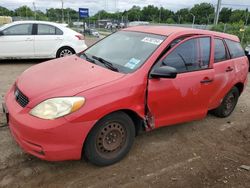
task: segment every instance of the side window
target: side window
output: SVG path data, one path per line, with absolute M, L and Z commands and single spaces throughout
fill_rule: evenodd
M 244 50 L 243 49 L 240 43 L 238 42 L 233 41 L 229 40 L 225 40 L 227 45 L 230 52 L 231 57 L 234 58 L 245 56 Z
M 176 68 L 179 73 L 184 72 L 199 70 L 203 69 L 208 68 L 209 64 L 210 56 L 210 38 L 208 37 L 202 37 L 204 38 L 199 38 L 191 39 L 181 44 L 174 49 L 163 61 L 163 67 L 164 65 Z
M 56 35 L 63 35 L 63 31 L 59 30 L 61 29 L 56 28 Z
M 226 60 L 227 59 L 227 55 L 224 43 L 223 42 L 221 39 L 215 39 L 214 44 L 215 45 L 214 50 L 214 61 L 215 63 Z
M 208 37 L 205 37 L 197 39 L 199 40 L 200 51 L 199 64 L 201 69 L 206 68 L 210 67 L 209 66 L 210 58 L 210 53 L 211 45 L 210 38 Z
M 40 35 L 56 35 L 56 30 L 57 28 L 53 26 L 49 25 L 42 24 L 38 24 L 38 30 L 37 34 Z
M 34 25 L 30 24 L 18 24 L 20 25 L 15 25 L 5 29 L 4 31 L 3 29 L 3 34 L 6 35 L 31 35 L 32 33 L 32 26 Z

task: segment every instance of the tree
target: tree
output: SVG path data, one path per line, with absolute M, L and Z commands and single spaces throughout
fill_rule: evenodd
M 13 11 L 11 11 L 4 7 L 0 6 L 0 16 L 13 16 Z
M 47 21 L 48 19 L 48 18 L 45 13 L 39 10 L 37 10 L 34 14 L 36 13 L 36 19 L 39 20 Z
M 154 5 L 148 5 L 148 6 L 143 8 L 141 12 L 142 14 L 142 19 L 143 21 L 147 21 L 158 22 L 159 16 L 159 12 L 160 14 L 158 7 L 152 6 Z
M 235 10 L 233 11 L 232 12 L 232 13 L 229 19 L 230 22 L 232 23 L 241 22 L 239 21 L 245 22 L 245 11 L 243 10 Z
M 23 6 L 21 7 L 20 7 L 16 9 L 15 10 L 15 14 L 16 16 L 27 17 L 33 17 L 34 15 L 33 11 L 27 6 Z
M 184 8 L 179 10 L 175 13 L 175 14 L 177 21 L 177 23 L 181 24 L 182 23 L 187 23 L 193 21 L 191 20 L 190 19 L 189 13 L 190 15 L 189 10 L 188 8 Z
M 128 16 L 129 21 L 139 21 L 141 18 L 141 8 L 138 6 L 133 6 L 132 8 L 128 10 L 126 15 Z
M 195 21 L 195 23 L 200 24 L 207 24 L 212 23 L 212 20 L 214 16 L 214 10 L 215 10 L 213 5 L 209 3 L 203 3 L 199 4 L 195 4 L 193 8 L 190 9 L 190 13 L 194 14 L 196 18 Z M 192 18 L 192 15 L 190 15 L 190 18 Z
M 219 22 L 225 23 L 229 22 L 230 16 L 231 18 L 232 10 L 233 9 L 226 8 L 224 6 L 220 12 Z

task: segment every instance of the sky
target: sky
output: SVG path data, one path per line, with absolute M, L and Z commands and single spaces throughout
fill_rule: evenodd
M 189 8 L 198 3 L 205 2 L 210 3 L 216 5 L 218 0 L 175 0 L 177 1 L 169 0 L 63 0 L 64 4 L 64 8 L 72 8 L 76 10 L 79 8 L 89 8 L 90 14 L 91 16 L 100 10 L 105 10 L 109 12 L 123 11 L 130 9 L 134 5 L 142 7 L 149 5 L 153 5 L 155 6 L 167 8 L 173 11 L 176 11 L 182 8 Z M 0 6 L 3 6 L 13 10 L 21 6 L 26 5 L 33 9 L 33 1 L 36 7 L 35 8 L 43 11 L 49 8 L 61 8 L 62 4 L 62 0 L 0 0 Z M 248 8 L 250 11 L 250 0 L 222 0 L 222 7 L 229 7 L 235 9 L 244 9 Z

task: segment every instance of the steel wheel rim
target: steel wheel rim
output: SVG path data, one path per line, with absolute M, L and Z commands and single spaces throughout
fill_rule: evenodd
M 61 51 L 60 56 L 61 57 L 63 57 L 68 56 L 73 54 L 71 50 L 67 49 L 65 49 Z
M 122 124 L 118 122 L 110 122 L 100 130 L 97 136 L 96 142 L 96 146 L 98 153 L 102 154 L 101 155 L 109 158 L 110 157 L 114 157 L 121 149 L 125 144 L 126 140 L 126 134 L 127 136 L 126 130 Z
M 231 113 L 234 108 L 235 104 L 235 97 L 233 93 L 231 93 L 227 98 L 225 101 L 225 114 L 227 114 Z

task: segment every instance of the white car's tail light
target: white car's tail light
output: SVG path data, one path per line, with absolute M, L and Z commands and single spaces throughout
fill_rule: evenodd
M 84 40 L 84 36 L 82 35 L 74 35 L 80 40 Z

